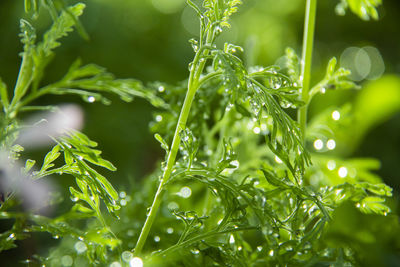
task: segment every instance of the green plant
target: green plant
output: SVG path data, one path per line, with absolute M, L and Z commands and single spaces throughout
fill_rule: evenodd
M 384 202 L 393 190 L 372 172 L 380 163 L 372 159 L 350 159 L 320 152 L 325 145 L 329 151 L 336 146 L 335 135 L 352 123 L 354 116 L 349 106 L 330 108 L 307 123 L 307 108 L 314 96 L 325 91 L 359 88 L 346 78 L 351 72 L 338 67 L 335 57 L 328 62 L 324 79 L 312 86 L 310 82 L 317 0 L 307 0 L 303 51 L 301 60 L 292 48 L 286 50 L 286 68 L 253 66 L 246 67 L 240 57 L 242 47 L 227 43 L 221 48 L 216 45 L 216 40 L 223 30 L 230 27 L 229 20 L 242 3 L 238 0 L 222 0 L 186 1 L 196 12 L 200 21 L 200 39 L 190 39 L 195 55 L 189 65 L 189 80 L 173 85 L 155 82 L 145 87 L 134 79 L 118 80 L 96 65 L 81 66 L 78 60 L 61 80 L 49 85 L 41 85 L 44 69 L 54 55 L 52 50 L 59 45 L 57 40 L 68 33 L 74 24 L 84 38 L 85 32 L 78 19 L 85 5 L 64 6 L 61 2 L 27 0 L 25 6 L 27 11 L 36 14 L 41 6 L 48 9 L 54 20 L 53 25 L 45 34 L 42 42 L 37 43 L 34 28 L 25 20 L 20 21 L 24 46 L 23 58 L 13 97 L 10 103 L 5 85 L 0 86 L 3 107 L 1 145 L 13 160 L 8 165 L 16 165 L 22 151 L 16 140 L 21 128 L 16 117 L 20 112 L 41 109 L 28 103 L 45 94 L 77 94 L 87 101 L 109 102 L 102 93 L 115 93 L 128 102 L 135 96 L 143 97 L 159 108 L 150 127 L 165 153 L 165 160 L 132 194 L 118 193 L 112 186 L 92 165 L 116 170 L 112 164 L 101 157 L 95 142 L 75 130 L 54 138 L 55 146 L 46 156 L 39 171 L 31 171 L 35 162 L 28 159 L 22 175 L 27 179 L 38 180 L 50 175 L 67 174 L 74 176 L 79 189 L 69 188 L 75 205 L 67 212 L 55 218 L 49 218 L 30 211 L 18 210 L 17 187 L 2 192 L 6 198 L 0 209 L 2 219 L 15 219 L 12 228 L 1 235 L 1 250 L 15 247 L 15 240 L 27 238 L 29 232 L 48 232 L 57 238 L 62 237 L 62 242 L 47 255 L 36 259 L 43 264 L 71 266 L 80 265 L 141 266 L 142 262 L 150 266 L 184 266 L 191 264 L 202 266 L 260 266 L 361 265 L 367 262 L 369 251 L 362 251 L 362 246 L 381 233 L 368 226 L 353 236 L 341 228 L 341 219 L 350 213 L 352 232 L 357 232 L 357 221 L 386 222 L 392 231 L 399 231 L 395 216 L 388 216 L 390 209 Z M 376 7 L 381 1 L 349 1 L 341 1 L 337 9 L 341 13 L 347 7 L 364 19 L 377 18 Z M 111 214 L 122 219 L 106 219 L 100 208 L 101 199 Z M 297 122 L 290 116 L 297 109 Z

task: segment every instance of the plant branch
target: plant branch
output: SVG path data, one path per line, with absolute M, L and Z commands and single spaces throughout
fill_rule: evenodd
M 187 121 L 195 94 L 200 84 L 200 76 L 205 66 L 206 62 L 203 58 L 207 56 L 209 49 L 200 48 L 196 53 L 190 73 L 188 84 L 188 90 L 180 114 L 169 153 L 167 159 L 167 164 L 162 177 L 151 207 L 134 250 L 135 255 L 140 255 L 149 233 L 149 232 L 156 217 L 157 212 L 161 204 L 165 185 L 171 176 L 175 163 L 181 140 L 180 136 L 180 132 L 185 129 Z M 213 31 L 209 32 L 205 46 L 206 48 L 212 42 L 215 37 Z
M 306 127 L 307 119 L 307 112 L 309 101 L 310 80 L 311 76 L 312 55 L 313 51 L 314 36 L 315 28 L 316 12 L 317 0 L 307 0 L 306 6 L 305 17 L 304 32 L 303 39 L 303 43 L 301 67 L 301 76 L 300 80 L 302 85 L 301 100 L 306 104 L 298 110 L 298 119 L 304 140 Z

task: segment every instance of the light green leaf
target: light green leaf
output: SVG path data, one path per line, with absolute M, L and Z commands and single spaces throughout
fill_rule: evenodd
M 315 94 L 320 93 L 324 94 L 328 90 L 345 90 L 354 88 L 358 89 L 360 87 L 348 79 L 348 77 L 351 73 L 349 70 L 342 68 L 337 69 L 337 60 L 334 56 L 329 62 L 326 69 L 326 74 L 323 80 L 321 81 L 310 90 L 310 97 L 312 98 Z
M 47 153 L 44 159 L 44 161 L 41 169 L 40 172 L 44 172 L 55 165 L 52 163 L 59 157 L 61 153 L 59 152 L 60 150 L 60 146 L 58 145 L 56 145 L 51 151 Z
M 6 111 L 7 108 L 8 110 L 9 102 L 9 101 L 7 89 L 7 85 L 3 82 L 1 78 L 0 79 L 0 95 L 1 103 Z
M 386 200 L 380 197 L 370 196 L 365 198 L 360 202 L 360 210 L 365 213 L 374 213 L 378 214 L 385 215 L 390 212 L 390 208 L 387 205 L 383 204 Z
M 365 20 L 369 20 L 370 18 L 371 17 L 376 20 L 379 18 L 377 7 L 378 7 L 382 4 L 382 0 L 341 0 L 341 1 L 336 7 L 336 12 L 340 15 L 344 15 L 347 8 L 351 8 L 350 9 L 354 14 L 358 15 L 361 19 Z
M 14 104 L 20 100 L 26 93 L 33 79 L 33 75 L 34 65 L 33 59 L 35 46 L 36 34 L 35 30 L 31 24 L 25 20 L 21 19 L 20 21 L 21 35 L 20 33 L 21 41 L 24 45 L 24 51 L 22 54 L 22 61 L 19 74 L 18 76 L 16 85 L 14 91 L 14 96 L 12 102 Z
M 75 21 L 74 17 L 75 17 L 79 17 L 83 12 L 85 6 L 82 2 L 70 7 L 68 7 L 64 12 L 63 10 L 61 14 L 55 21 L 51 28 L 44 34 L 44 38 L 43 42 L 39 44 L 37 49 L 39 53 L 44 55 L 46 57 L 51 55 L 53 50 L 61 44 L 57 40 L 68 35 L 68 33 L 72 31 L 76 21 Z M 70 14 L 74 16 L 73 18 Z
M 26 161 L 24 169 L 24 172 L 27 173 L 30 171 L 36 162 L 37 161 L 29 159 L 27 160 Z

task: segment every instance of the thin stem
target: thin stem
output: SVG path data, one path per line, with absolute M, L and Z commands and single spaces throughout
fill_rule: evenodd
M 302 61 L 301 68 L 301 74 L 302 90 L 301 99 L 305 104 L 298 112 L 298 121 L 300 125 L 300 128 L 303 134 L 303 139 L 305 136 L 305 132 L 307 120 L 307 112 L 309 101 L 310 80 L 311 74 L 312 57 L 313 49 L 315 27 L 316 13 L 317 0 L 307 0 L 306 6 L 305 17 L 304 31 L 303 40 Z
M 140 255 L 149 233 L 149 232 L 156 217 L 157 212 L 162 202 L 162 198 L 164 190 L 164 186 L 170 177 L 175 163 L 181 140 L 180 135 L 181 130 L 185 129 L 187 120 L 189 115 L 192 103 L 196 92 L 200 85 L 199 80 L 205 66 L 206 61 L 204 60 L 204 56 L 207 56 L 209 50 L 202 47 L 196 52 L 189 78 L 188 85 L 188 90 L 181 111 L 176 128 L 170 151 L 167 160 L 167 165 L 165 169 L 151 207 L 134 250 L 135 255 Z M 214 40 L 214 33 L 207 35 L 207 41 L 204 47 L 206 47 Z

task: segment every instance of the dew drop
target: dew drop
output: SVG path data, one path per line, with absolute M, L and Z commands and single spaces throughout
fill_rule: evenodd
M 261 130 L 260 127 L 255 127 L 254 126 L 253 131 L 255 134 L 260 134 Z
M 340 167 L 338 171 L 338 173 L 339 177 L 344 178 L 346 177 L 348 173 L 348 169 L 345 167 Z
M 274 250 L 270 250 L 269 252 L 269 256 L 274 256 Z
M 257 249 L 257 251 L 260 251 L 258 252 L 262 251 L 263 247 L 262 246 L 258 246 Z
M 325 94 L 326 92 L 326 88 L 322 87 L 320 90 L 321 94 Z
M 278 164 L 282 164 L 284 162 L 277 156 L 275 156 L 275 160 Z
M 190 187 L 186 186 L 185 186 L 183 187 L 182 187 L 180 191 L 177 193 L 180 197 L 185 198 L 189 198 L 191 196 L 192 192 Z
M 128 262 L 130 262 L 133 256 L 133 254 L 129 251 L 125 251 L 123 252 L 122 252 L 121 256 L 123 261 Z
M 161 122 L 163 119 L 164 118 L 160 115 L 157 115 L 155 118 L 155 119 L 157 122 Z
M 322 140 L 320 139 L 318 139 L 314 141 L 314 147 L 316 150 L 320 150 L 322 149 L 324 145 Z
M 197 255 L 201 252 L 197 249 L 191 249 L 191 253 L 195 255 Z
M 126 192 L 125 191 L 121 191 L 119 194 L 120 198 L 125 198 L 126 196 Z
M 229 242 L 232 246 L 235 242 L 235 239 L 233 235 L 230 235 Z
M 237 160 L 233 160 L 235 161 L 229 162 L 231 163 L 229 164 L 234 166 L 234 169 L 238 169 L 240 164 L 239 165 L 239 161 Z
M 127 200 L 125 199 L 121 199 L 120 202 L 121 207 L 122 206 L 126 206 L 127 204 Z
M 85 243 L 81 241 L 79 241 L 75 243 L 74 247 L 78 254 L 85 252 L 87 249 L 87 247 Z
M 151 211 L 151 207 L 148 207 L 146 211 L 146 215 L 149 216 Z
M 175 210 L 179 209 L 179 205 L 175 202 L 171 202 L 167 204 L 169 205 L 167 206 L 169 210 Z
M 329 160 L 327 163 L 327 168 L 332 171 L 333 170 L 336 168 L 336 161 L 334 160 Z
M 159 92 L 161 93 L 165 91 L 165 87 L 163 86 L 159 86 L 158 89 Z
M 129 262 L 130 267 L 143 267 L 143 260 L 141 258 L 137 257 L 133 257 Z
M 15 234 L 13 233 L 9 235 L 7 239 L 10 240 L 14 239 L 15 238 Z
M 121 264 L 119 262 L 115 261 L 116 262 L 112 262 L 109 267 L 121 267 Z
M 189 62 L 188 69 L 190 72 L 193 71 L 194 68 L 193 63 L 192 61 L 190 64 Z
M 72 266 L 73 264 L 73 258 L 69 255 L 64 255 L 61 259 L 61 264 L 64 266 L 69 267 L 67 266 Z
M 168 227 L 170 228 L 166 228 L 168 229 L 166 230 L 168 234 L 172 234 L 174 231 L 175 230 L 171 227 Z
M 96 100 L 94 96 L 89 96 L 87 99 L 88 102 L 91 103 L 95 102 Z
M 335 149 L 336 145 L 336 144 L 335 140 L 331 139 L 328 140 L 326 145 L 329 150 L 331 150 Z
M 155 236 L 154 239 L 154 241 L 158 243 L 158 241 L 159 243 L 161 238 L 159 236 Z
M 336 111 L 333 111 L 331 115 L 332 117 L 332 119 L 336 121 L 340 119 L 341 115 L 339 111 L 335 110 Z

